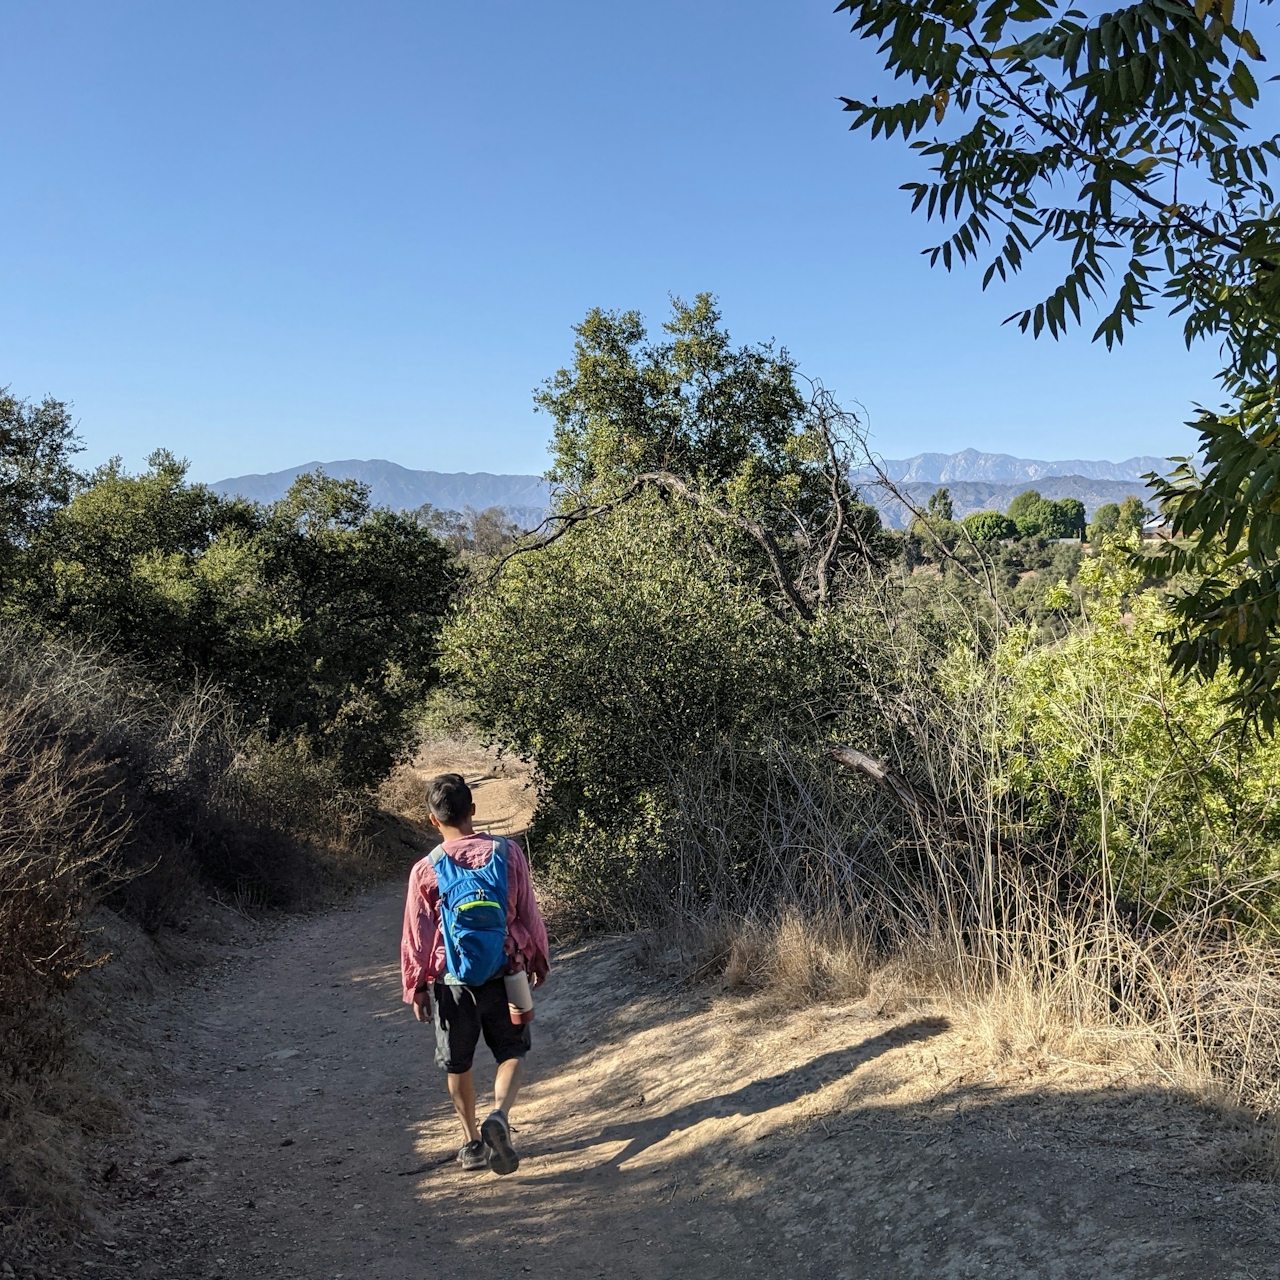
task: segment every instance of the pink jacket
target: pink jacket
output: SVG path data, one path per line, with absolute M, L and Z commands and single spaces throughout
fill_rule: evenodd
M 439 898 L 436 875 L 427 857 L 416 863 L 410 872 L 401 944 L 403 1002 L 412 1003 L 415 987 L 441 978 L 446 969 L 443 933 L 439 929 Z M 546 929 L 535 900 L 527 860 L 519 844 L 508 840 L 508 934 L 505 945 L 510 961 L 508 972 L 525 971 L 544 979 L 549 970 L 549 947 Z M 443 849 L 451 859 L 461 865 L 472 868 L 485 864 L 493 848 L 492 838 L 483 832 L 444 842 Z

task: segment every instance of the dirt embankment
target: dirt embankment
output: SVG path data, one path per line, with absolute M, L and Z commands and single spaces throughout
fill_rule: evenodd
M 961 1030 L 925 1010 L 890 1014 L 874 1002 L 797 1008 L 678 986 L 618 939 L 558 952 L 552 980 L 539 1000 L 528 1086 L 513 1119 L 524 1163 L 511 1178 L 462 1173 L 452 1159 L 460 1139 L 431 1050 L 431 1035 L 400 1003 L 397 957 L 402 891 L 395 884 L 323 915 L 261 927 L 197 985 L 137 1008 L 127 1056 L 133 1073 L 134 1135 L 95 1151 L 102 1191 L 101 1230 L 48 1274 L 93 1277 L 288 1277 L 341 1280 L 420 1277 L 822 1277 L 826 1280 L 914 1277 L 1277 1277 L 1277 1204 L 1271 1188 L 1234 1179 L 1225 1169 L 1238 1140 L 1222 1120 L 1164 1091 L 1127 1085 L 1122 1073 L 1046 1059 L 995 1072 Z M 508 779 L 488 797 L 519 820 L 519 788 Z

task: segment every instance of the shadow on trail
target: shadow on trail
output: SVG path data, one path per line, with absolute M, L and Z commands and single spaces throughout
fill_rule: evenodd
M 643 1166 L 619 1164 L 679 1129 L 709 1116 L 766 1110 L 771 1098 L 797 1099 L 806 1091 L 798 1070 L 679 1109 L 656 1120 L 604 1126 L 597 1141 L 627 1139 L 627 1149 L 603 1161 L 557 1175 L 522 1177 L 491 1202 L 469 1201 L 468 1239 L 502 1235 L 514 1212 L 528 1230 L 520 1259 L 534 1275 L 577 1280 L 868 1280 L 1256 1280 L 1275 1277 L 1276 1221 L 1264 1209 L 1248 1206 L 1221 1172 L 1231 1136 L 1194 1102 L 1157 1088 L 1011 1091 L 961 1086 L 914 1104 L 848 1102 L 822 1126 L 810 1116 L 745 1144 L 730 1133 Z M 899 1043 L 890 1032 L 846 1053 L 823 1054 L 810 1065 L 816 1071 L 869 1060 Z M 927 1025 L 910 1027 L 916 1044 L 937 1033 Z M 602 1269 L 599 1241 L 614 1242 Z
M 691 1102 L 660 1116 L 607 1126 L 597 1133 L 584 1135 L 574 1141 L 542 1148 L 542 1154 L 553 1155 L 582 1150 L 603 1142 L 625 1141 L 627 1145 L 609 1159 L 608 1165 L 617 1168 L 641 1152 L 664 1141 L 673 1134 L 692 1127 L 705 1120 L 736 1116 L 751 1117 L 794 1102 L 811 1092 L 845 1076 L 889 1050 L 925 1041 L 948 1030 L 950 1024 L 943 1017 L 923 1018 L 893 1028 L 847 1048 L 822 1054 L 798 1067 L 750 1082 L 738 1090 Z M 554 1184 L 562 1179 L 557 1175 L 525 1179 L 530 1184 Z

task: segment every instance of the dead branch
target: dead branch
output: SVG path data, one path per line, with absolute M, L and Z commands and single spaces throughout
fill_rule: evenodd
M 888 765 L 850 746 L 836 745 L 829 749 L 828 754 L 833 761 L 845 768 L 868 777 L 884 789 L 915 817 L 922 821 L 936 821 L 943 816 L 942 807 L 936 797 L 928 797 Z

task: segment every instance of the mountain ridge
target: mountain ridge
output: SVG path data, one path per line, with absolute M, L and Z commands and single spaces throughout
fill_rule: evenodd
M 1008 454 L 983 452 L 970 448 L 951 454 L 925 452 L 903 459 L 883 459 L 880 464 L 894 483 L 917 482 L 940 484 L 956 481 L 983 481 L 991 483 L 1033 483 L 1042 479 L 1061 477 L 1077 477 L 1082 479 L 1138 482 L 1149 472 L 1164 472 L 1169 467 L 1166 459 L 1150 456 L 1136 456 L 1118 463 L 1104 460 L 1047 460 L 1019 458 Z M 857 473 L 861 479 L 873 474 L 870 468 L 863 468 Z
M 412 511 L 426 504 L 444 510 L 502 508 L 511 519 L 530 527 L 542 521 L 550 500 L 550 485 L 540 476 L 478 472 L 449 473 L 410 469 L 384 459 L 350 459 L 325 462 L 314 461 L 280 471 L 232 477 L 212 483 L 209 487 L 224 496 L 237 496 L 266 503 L 280 499 L 298 476 L 319 470 L 336 479 L 353 479 L 369 486 L 372 505 Z
M 1142 473 L 1165 468 L 1165 459 L 1138 456 L 1119 463 L 1103 461 L 1054 462 L 967 450 L 954 454 L 923 453 L 907 459 L 885 460 L 881 465 L 913 505 L 923 505 L 938 487 L 948 487 L 957 518 L 981 509 L 1003 510 L 1016 495 L 1034 486 L 1047 498 L 1076 497 L 1083 501 L 1088 515 L 1105 502 L 1118 502 L 1131 493 L 1149 500 Z M 515 523 L 529 529 L 542 521 L 550 504 L 551 486 L 542 476 L 483 472 L 453 473 L 410 469 L 384 459 L 350 459 L 325 462 L 312 462 L 279 471 L 226 478 L 209 485 L 216 492 L 266 503 L 280 499 L 297 476 L 315 470 L 340 479 L 353 479 L 368 485 L 373 505 L 411 511 L 427 504 L 442 510 L 501 508 Z M 877 506 L 888 528 L 904 528 L 912 518 L 908 508 L 877 485 L 874 471 L 864 467 L 852 475 L 866 498 Z M 1068 465 L 1082 469 L 1064 473 Z

